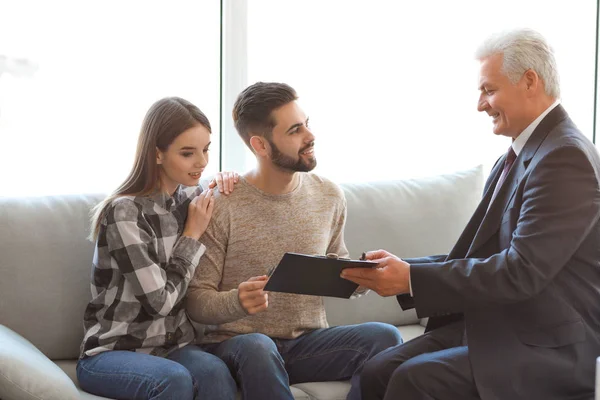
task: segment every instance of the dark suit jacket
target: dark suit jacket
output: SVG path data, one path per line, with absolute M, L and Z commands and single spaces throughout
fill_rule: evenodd
M 487 213 L 488 205 L 504 164 L 504 156 L 497 162 L 486 184 L 483 199 L 449 255 L 404 260 L 411 264 L 411 282 L 414 296 L 397 296 L 402 308 L 415 307 L 419 317 L 431 317 L 427 329 L 431 330 L 464 317 L 471 364 L 477 387 L 483 400 L 541 400 L 588 399 L 593 397 L 595 360 L 600 354 L 600 160 L 594 145 L 584 137 L 559 104 L 542 120 L 523 148 Z

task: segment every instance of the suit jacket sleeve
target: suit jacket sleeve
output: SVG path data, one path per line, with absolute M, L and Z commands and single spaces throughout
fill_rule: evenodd
M 524 182 L 521 208 L 509 247 L 486 259 L 460 259 L 438 262 L 411 264 L 411 279 L 418 316 L 423 317 L 463 311 L 468 308 L 486 307 L 489 303 L 509 303 L 522 301 L 534 296 L 543 290 L 574 254 L 600 216 L 600 194 L 596 173 L 584 151 L 574 146 L 564 146 L 551 151 L 540 160 Z
M 431 263 L 444 261 L 447 257 L 447 255 L 438 255 L 434 256 L 423 257 L 417 258 L 405 259 L 403 260 L 411 265 L 416 264 Z M 397 296 L 397 300 L 402 309 L 406 311 L 415 307 L 414 298 L 409 294 L 402 294 Z

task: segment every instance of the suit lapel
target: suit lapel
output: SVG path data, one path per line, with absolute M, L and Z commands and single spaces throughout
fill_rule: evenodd
M 567 117 L 567 113 L 561 105 L 558 105 L 544 118 L 536 128 L 515 161 L 502 186 L 499 190 L 493 202 L 483 217 L 481 224 L 467 253 L 467 258 L 484 244 L 498 231 L 501 219 L 517 189 L 521 180 L 525 173 L 531 160 L 550 131 L 561 121 Z M 495 184 L 498 180 L 499 176 L 494 181 L 488 192 L 493 192 Z M 489 204 L 489 199 L 481 203 Z M 502 159 L 503 166 L 506 155 Z

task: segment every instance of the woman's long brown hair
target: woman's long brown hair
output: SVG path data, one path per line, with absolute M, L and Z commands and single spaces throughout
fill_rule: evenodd
M 211 132 L 211 126 L 206 116 L 193 104 L 183 99 L 176 97 L 168 97 L 155 102 L 148 111 L 143 121 L 138 140 L 134 163 L 129 175 L 121 185 L 110 195 L 95 207 L 92 211 L 90 240 L 95 241 L 97 239 L 101 223 L 105 216 L 107 208 L 115 198 L 126 195 L 137 196 L 145 196 L 157 191 L 159 182 L 159 168 L 156 161 L 157 149 L 165 152 L 174 139 L 188 129 L 201 124 Z

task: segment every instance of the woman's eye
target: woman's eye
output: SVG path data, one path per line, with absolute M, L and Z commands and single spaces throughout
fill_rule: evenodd
M 194 154 L 191 152 L 183 152 L 185 153 L 180 153 L 182 156 L 187 158 L 188 157 L 192 156 Z

